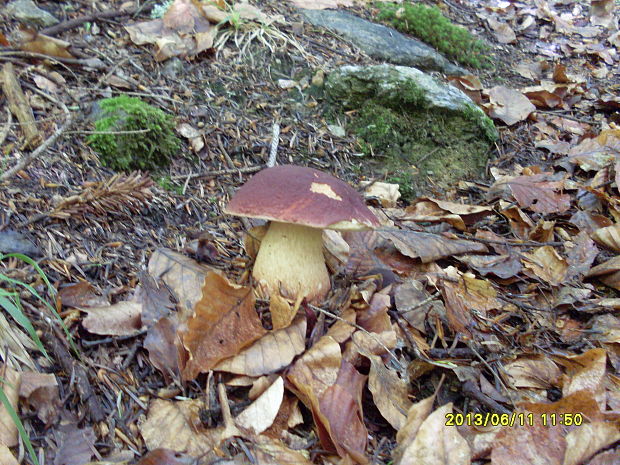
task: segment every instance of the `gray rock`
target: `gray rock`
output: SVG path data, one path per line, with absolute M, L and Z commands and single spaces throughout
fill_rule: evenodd
M 167 60 L 161 71 L 164 76 L 171 79 L 176 79 L 180 73 L 184 70 L 184 64 L 182 60 L 176 57 L 173 57 Z
M 459 113 L 479 126 L 490 140 L 497 139 L 498 133 L 492 122 L 485 114 L 467 95 L 457 88 L 443 83 L 437 79 L 415 68 L 387 64 L 364 66 L 344 66 L 330 73 L 327 78 L 325 89 L 328 96 L 342 105 L 351 108 L 357 108 L 370 98 L 390 103 L 393 108 L 412 104 L 430 111 L 434 110 L 451 113 Z
M 0 231 L 0 253 L 4 254 L 13 253 L 20 253 L 31 257 L 40 257 L 43 255 L 40 249 L 33 244 L 26 236 L 16 231 L 10 230 L 3 231 Z
M 301 13 L 311 24 L 329 29 L 340 35 L 353 43 L 373 58 L 397 65 L 412 66 L 429 71 L 437 71 L 453 75 L 467 74 L 465 70 L 449 62 L 446 58 L 431 47 L 417 40 L 408 37 L 391 28 L 368 21 L 345 11 L 337 10 L 308 10 L 302 9 Z
M 6 5 L 5 10 L 6 13 L 20 22 L 34 26 L 49 27 L 59 23 L 59 20 L 50 13 L 40 8 L 31 0 L 16 0 Z

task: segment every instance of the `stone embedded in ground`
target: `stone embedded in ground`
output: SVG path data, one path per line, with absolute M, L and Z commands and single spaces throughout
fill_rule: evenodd
M 40 8 L 31 0 L 16 0 L 6 5 L 5 12 L 10 16 L 23 23 L 34 26 L 49 27 L 59 23 L 59 20 L 50 13 Z
M 312 25 L 330 29 L 351 42 L 373 58 L 397 65 L 411 66 L 428 71 L 437 71 L 453 75 L 459 75 L 466 74 L 465 70 L 453 64 L 433 48 L 416 39 L 410 38 L 389 27 L 371 22 L 347 12 L 339 10 L 308 10 L 302 9 L 301 13 Z
M 466 178 L 475 178 L 481 175 L 488 159 L 493 142 L 497 139 L 498 133 L 493 123 L 477 105 L 463 92 L 415 68 L 385 64 L 365 66 L 344 66 L 333 71 L 326 78 L 325 93 L 333 103 L 345 109 L 355 109 L 350 127 L 362 142 L 362 150 L 378 163 L 379 168 L 390 173 L 402 173 L 412 167 L 417 188 L 422 188 L 428 176 L 441 185 L 447 186 Z

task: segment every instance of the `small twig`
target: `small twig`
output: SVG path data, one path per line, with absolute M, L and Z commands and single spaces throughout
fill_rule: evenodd
M 87 22 L 92 22 L 101 19 L 111 19 L 122 16 L 132 15 L 138 11 L 138 8 L 132 8 L 124 10 L 108 10 L 83 16 L 62 22 L 53 26 L 44 29 L 38 32 L 48 36 L 53 36 L 79 26 Z
M 0 181 L 3 181 L 11 177 L 18 172 L 23 169 L 44 153 L 66 130 L 73 122 L 73 118 L 65 104 L 59 101 L 55 102 L 60 105 L 65 115 L 65 123 L 59 128 L 47 139 L 38 147 L 33 151 L 25 156 L 15 165 L 0 175 Z
M 9 109 L 17 118 L 21 125 L 25 140 L 23 147 L 27 148 L 31 148 L 41 143 L 42 137 L 37 127 L 33 111 L 25 95 L 19 82 L 12 63 L 5 63 L 2 70 L 1 80 L 3 90 L 7 100 Z
M 496 401 L 485 394 L 471 381 L 465 381 L 462 387 L 464 393 L 477 400 L 488 407 L 492 409 L 494 413 L 509 414 L 512 412 L 500 404 Z
M 140 336 L 147 333 L 147 329 L 143 329 L 133 334 L 123 336 L 109 337 L 92 341 L 82 340 L 81 344 L 87 347 L 110 343 L 113 342 L 118 342 L 130 339 Z
M 235 175 L 240 173 L 244 174 L 251 173 L 262 170 L 265 167 L 261 166 L 251 166 L 253 167 L 248 167 L 232 169 L 216 170 L 210 171 L 206 171 L 199 173 L 195 173 L 183 175 L 175 175 L 170 178 L 174 180 L 179 179 L 183 179 L 190 178 L 188 179 L 199 178 L 206 178 L 218 176 L 223 175 Z
M 28 52 L 16 50 L 5 50 L 0 53 L 0 57 L 7 56 L 15 56 L 31 58 L 38 58 L 48 60 L 54 63 L 87 66 L 96 69 L 102 68 L 105 66 L 101 61 L 96 58 L 79 59 L 58 57 L 34 52 Z
M 552 242 L 542 242 L 530 241 L 514 242 L 510 240 L 501 241 L 481 238 L 462 234 L 457 234 L 458 237 L 467 240 L 479 242 L 484 243 L 518 247 L 536 247 L 549 246 L 558 247 L 563 246 L 566 244 L 558 241 Z
M 280 126 L 278 122 L 274 122 L 273 127 L 272 134 L 272 138 L 269 159 L 268 157 L 267 166 L 269 168 L 275 166 L 277 158 L 277 151 L 278 147 L 280 130 Z

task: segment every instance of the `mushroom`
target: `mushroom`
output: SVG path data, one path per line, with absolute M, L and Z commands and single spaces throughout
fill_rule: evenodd
M 224 210 L 228 214 L 263 219 L 271 222 L 260 246 L 252 273 L 262 290 L 269 294 L 280 292 L 283 296 L 294 299 L 302 295 L 309 301 L 320 301 L 330 290 L 330 280 L 323 254 L 322 229 L 350 231 L 370 229 L 379 225 L 378 220 L 365 204 L 360 195 L 346 183 L 326 173 L 311 168 L 291 165 L 283 165 L 265 169 L 256 174 L 238 190 Z

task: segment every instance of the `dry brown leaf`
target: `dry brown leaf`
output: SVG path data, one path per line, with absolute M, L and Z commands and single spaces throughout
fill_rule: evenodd
M 561 465 L 566 447 L 562 425 L 543 425 L 538 418 L 534 416 L 534 424 L 530 425 L 528 421 L 522 426 L 516 424 L 512 427 L 503 427 L 496 436 L 491 455 L 493 465 L 530 465 L 534 463 L 549 465 Z
M 614 14 L 615 0 L 591 0 L 590 16 L 590 20 L 593 25 L 599 25 L 607 27 L 612 27 L 614 23 Z
M 558 193 L 564 189 L 564 180 L 553 180 L 551 175 L 543 173 L 529 176 L 518 176 L 508 180 L 504 181 L 521 207 L 528 208 L 537 213 L 562 213 L 570 208 L 570 195 Z
M 490 102 L 487 106 L 489 110 L 489 115 L 494 118 L 499 119 L 509 126 L 526 119 L 535 110 L 535 106 L 531 103 L 527 97 L 520 92 L 501 86 L 496 86 L 488 91 Z
M 328 432 L 329 438 L 319 432 L 319 436 L 324 447 L 330 450 L 331 443 L 342 458 L 348 455 L 357 463 L 364 465 L 369 463 L 366 452 L 368 433 L 363 421 L 362 398 L 362 393 L 367 377 L 361 374 L 347 361 L 343 360 L 335 383 L 326 389 L 320 397 L 318 406 L 320 414 L 320 419 L 324 421 L 323 425 Z
M 598 454 L 589 461 L 588 465 L 617 465 L 617 459 L 620 454 L 620 446 L 615 448 Z
M 582 425 L 576 429 L 568 433 L 566 437 L 567 448 L 565 457 L 562 465 L 578 465 L 586 463 L 593 455 L 602 449 L 607 447 L 620 439 L 620 431 L 617 424 L 606 422 L 595 422 Z
M 574 246 L 568 250 L 567 260 L 569 267 L 567 274 L 567 281 L 576 278 L 580 280 L 590 271 L 592 264 L 598 255 L 599 251 L 595 244 L 586 231 L 582 231 L 573 239 Z
M 421 222 L 446 222 L 450 224 L 461 231 L 467 230 L 466 224 L 472 224 L 489 214 L 493 211 L 492 207 L 467 205 L 430 198 L 419 198 L 411 205 L 406 208 L 404 215 L 399 219 Z
M 143 347 L 148 351 L 150 361 L 163 375 L 165 380 L 169 382 L 180 377 L 180 374 L 185 364 L 186 356 L 178 331 L 178 324 L 175 317 L 165 317 L 159 319 L 148 331 L 143 343 Z
M 394 462 L 399 464 L 405 450 L 414 440 L 421 426 L 431 413 L 436 395 L 431 396 L 411 405 L 406 415 L 406 421 L 400 430 L 397 431 L 396 437 L 398 445 L 393 454 Z
M 312 463 L 306 455 L 306 451 L 300 450 L 294 450 L 287 446 L 281 441 L 262 435 L 255 439 L 253 452 L 256 458 L 255 463 L 263 465 L 312 465 Z M 249 463 L 246 465 L 254 465 Z
M 140 432 L 149 451 L 159 448 L 166 448 L 196 456 L 204 456 L 211 457 L 214 448 L 218 445 L 221 429 L 207 430 L 202 426 L 200 419 L 200 411 L 205 405 L 203 399 L 196 399 L 181 401 L 171 401 L 156 399 L 150 403 L 146 420 L 140 425 Z
M 72 307 L 99 307 L 109 305 L 107 299 L 97 294 L 94 287 L 88 282 L 84 281 L 81 281 L 77 283 L 68 285 L 59 290 L 58 295 L 63 306 Z
M 206 277 L 202 291 L 202 299 L 196 303 L 194 314 L 187 322 L 187 332 L 183 334 L 182 341 L 189 354 L 189 359 L 183 371 L 183 376 L 186 380 L 195 378 L 199 373 L 209 371 L 220 361 L 238 354 L 240 350 L 248 346 L 266 333 L 256 312 L 254 294 L 251 287 L 240 286 L 232 284 L 225 278 L 213 272 L 209 272 Z
M 37 417 L 47 426 L 51 425 L 57 418 L 59 409 L 61 405 L 59 394 L 58 384 L 54 375 L 35 372 L 23 372 L 21 376 L 21 383 L 19 393 L 20 398 L 24 399 L 27 405 L 36 412 Z
M 4 392 L 6 398 L 15 411 L 18 411 L 18 407 L 19 393 L 21 381 L 21 374 L 4 364 L 0 370 L 0 386 Z M 17 426 L 8 412 L 4 404 L 0 404 L 0 443 L 12 448 L 18 444 L 18 433 Z
M 394 184 L 381 182 L 375 182 L 365 181 L 361 183 L 362 187 L 365 187 L 364 196 L 367 199 L 378 199 L 382 207 L 387 208 L 395 207 L 401 195 L 398 184 Z
M 448 403 L 431 413 L 420 426 L 413 440 L 408 444 L 402 444 L 403 450 L 401 459 L 395 464 L 400 465 L 416 465 L 423 463 L 427 465 L 467 465 L 471 463 L 469 446 L 454 426 L 447 426 L 447 418 L 452 412 L 452 403 Z
M 272 425 L 283 401 L 284 391 L 283 377 L 278 376 L 274 382 L 249 406 L 240 413 L 235 419 L 237 425 L 254 432 L 256 434 L 260 434 Z
M 550 246 L 537 247 L 533 253 L 522 253 L 522 260 L 523 266 L 534 273 L 537 277 L 553 286 L 557 286 L 565 282 L 568 271 L 568 264 L 566 260 L 558 254 L 554 247 Z
M 205 278 L 208 272 L 215 270 L 207 266 L 199 263 L 195 260 L 166 248 L 160 248 L 155 251 L 149 260 L 148 269 L 149 274 L 156 280 L 160 279 L 173 291 L 177 301 L 182 309 L 182 313 L 186 315 L 193 310 L 196 304 L 202 297 L 202 290 Z
M 0 462 L 4 465 L 19 465 L 19 463 L 6 445 L 2 444 L 0 444 Z
M 511 278 L 519 274 L 523 268 L 517 254 L 510 254 L 508 255 L 467 255 L 456 257 L 461 262 L 465 263 L 482 275 L 492 274 L 500 278 L 505 279 Z
M 576 164 L 585 171 L 598 171 L 615 162 L 620 149 L 620 129 L 603 130 L 596 138 L 585 138 L 577 145 L 570 150 L 568 156 L 568 160 L 572 163 Z
M 430 295 L 425 289 L 423 284 L 419 281 L 411 279 L 397 286 L 394 291 L 394 300 L 396 308 L 402 317 L 414 328 L 423 333 L 425 332 L 425 323 L 428 313 L 434 308 L 439 307 L 443 311 L 443 305 L 436 299 L 429 300 Z M 426 300 L 426 304 L 422 305 Z
M 517 405 L 522 409 L 533 413 L 536 418 L 542 418 L 541 415 L 546 415 L 555 414 L 559 417 L 559 415 L 580 413 L 585 418 L 591 421 L 599 421 L 605 419 L 605 414 L 601 412 L 598 404 L 592 392 L 586 391 L 577 391 L 563 398 L 556 402 L 550 403 L 522 402 Z
M 497 298 L 497 293 L 489 281 L 476 279 L 471 274 L 463 274 L 453 267 L 449 267 L 445 270 L 445 279 L 441 279 L 441 287 L 449 325 L 454 332 L 463 334 L 466 338 L 471 336 L 472 309 L 484 316 L 490 309 L 500 309 L 503 305 Z
M 215 370 L 250 376 L 260 376 L 278 371 L 288 366 L 294 358 L 305 350 L 306 318 L 301 315 L 288 327 L 270 332 L 230 359 L 224 360 L 215 366 Z
M 158 448 L 149 452 L 140 459 L 135 465 L 195 465 L 196 461 L 194 457 L 170 449 L 162 448 Z M 92 465 L 107 465 L 103 463 L 98 463 L 96 464 L 89 464 Z
M 591 236 L 595 241 L 604 247 L 608 249 L 612 250 L 616 252 L 620 252 L 620 225 L 616 224 L 616 225 L 600 228 L 593 232 Z
M 291 305 L 285 298 L 278 294 L 273 294 L 270 298 L 270 310 L 273 328 L 275 330 L 285 328 L 291 324 L 298 310 L 299 302 L 295 305 Z
M 58 427 L 59 431 L 57 442 L 57 447 L 55 450 L 55 457 L 54 464 L 82 464 L 87 462 L 92 458 L 95 441 L 95 434 L 92 427 L 79 428 L 76 422 L 72 422 L 62 424 Z
M 142 325 L 141 319 L 142 303 L 123 301 L 110 306 L 83 308 L 79 309 L 88 315 L 83 319 L 82 324 L 85 329 L 91 333 L 100 335 L 123 336 L 133 335 L 141 331 Z
M 371 363 L 369 375 L 368 387 L 373 396 L 374 403 L 383 416 L 392 426 L 398 432 L 405 424 L 407 420 L 407 413 L 412 404 L 408 397 L 409 392 L 408 385 L 409 383 L 399 377 L 396 372 L 386 367 L 380 357 L 375 355 L 367 355 Z
M 76 58 L 68 51 L 71 46 L 70 43 L 56 38 L 37 33 L 35 30 L 28 28 L 23 28 L 17 31 L 15 45 L 24 51 L 29 52 L 42 54 L 55 57 L 70 59 Z
M 494 33 L 494 35 L 498 42 L 501 43 L 507 44 L 516 42 L 516 35 L 514 31 L 508 24 L 498 21 L 492 17 L 488 17 L 487 21 Z
M 335 383 L 341 364 L 342 356 L 340 346 L 331 336 L 325 336 L 320 339 L 299 359 L 295 363 L 289 371 L 286 378 L 291 382 L 295 393 L 308 408 L 311 408 L 311 400 L 308 393 L 313 393 L 316 398 L 320 397 L 327 388 Z
M 503 373 L 507 378 L 508 385 L 514 388 L 523 388 L 546 389 L 556 386 L 561 375 L 561 371 L 553 361 L 543 356 L 523 356 L 512 362 L 505 364 Z
M 156 61 L 163 61 L 174 56 L 188 57 L 196 55 L 212 47 L 217 29 L 201 13 L 191 0 L 175 0 L 169 8 L 163 18 L 134 24 L 125 27 L 133 43 L 137 45 L 152 44 L 156 45 L 157 49 L 154 57 Z
M 429 263 L 450 256 L 474 252 L 488 252 L 487 246 L 478 242 L 452 238 L 441 235 L 429 233 L 405 230 L 384 230 L 378 233 L 382 237 L 391 241 L 394 245 L 403 255 L 413 258 L 418 258 L 424 263 Z
M 597 400 L 602 411 L 604 411 L 606 403 L 605 399 L 604 384 L 606 368 L 607 356 L 605 349 L 600 348 L 589 350 L 583 354 L 564 357 L 556 357 L 556 362 L 563 365 L 567 368 L 569 380 L 564 381 L 563 388 L 563 396 L 567 396 L 576 392 L 584 390 L 590 392 Z
M 529 234 L 534 225 L 529 216 L 516 206 L 513 206 L 506 208 L 507 202 L 500 201 L 500 206 L 501 208 L 500 213 L 509 220 L 511 229 L 515 236 L 521 239 L 525 239 L 529 238 Z

